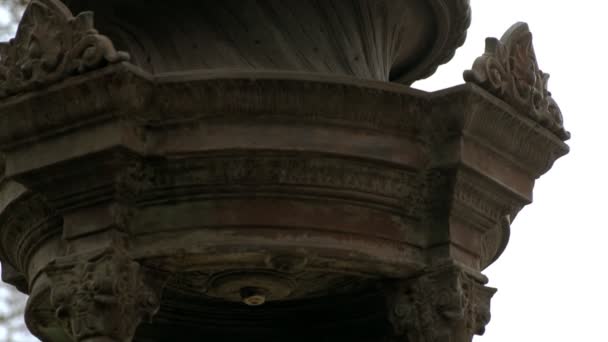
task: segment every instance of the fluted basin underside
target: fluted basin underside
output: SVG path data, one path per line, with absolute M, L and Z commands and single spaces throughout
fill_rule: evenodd
M 301 0 L 265 0 L 259 1 L 225 0 L 203 1 L 101 1 L 65 0 L 73 13 L 89 10 L 95 11 L 96 26 L 102 33 L 111 37 L 117 47 L 130 53 L 134 63 L 153 73 L 184 72 L 198 69 L 211 70 L 254 70 L 258 71 L 279 70 L 355 76 L 360 78 L 409 83 L 432 74 L 437 66 L 448 61 L 455 51 L 464 41 L 470 18 L 468 0 L 335 0 L 323 1 Z

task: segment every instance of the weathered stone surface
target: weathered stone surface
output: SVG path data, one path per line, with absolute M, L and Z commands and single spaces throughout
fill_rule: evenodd
M 26 315 L 31 331 L 45 341 L 166 341 L 181 335 L 182 341 L 217 340 L 304 340 L 319 339 L 365 341 L 470 341 L 489 322 L 489 302 L 494 290 L 486 287 L 481 271 L 498 258 L 508 242 L 510 224 L 522 207 L 531 202 L 534 182 L 569 150 L 555 126 L 541 126 L 528 111 L 485 83 L 480 67 L 490 56 L 477 61 L 470 83 L 430 94 L 385 80 L 409 82 L 432 70 L 458 46 L 468 23 L 467 1 L 382 1 L 268 2 L 198 2 L 189 8 L 160 1 L 150 2 L 148 16 L 136 11 L 144 2 L 65 1 L 74 13 L 94 8 L 101 32 L 133 57 L 130 62 L 106 59 L 26 87 L 14 88 L 14 95 L 0 99 L 0 150 L 4 156 L 4 177 L 0 185 L 0 259 L 3 264 L 3 278 L 31 295 Z M 62 4 L 51 0 L 35 0 L 27 15 L 40 20 L 28 27 L 25 20 L 19 32 L 32 32 L 47 19 L 60 34 L 72 34 L 72 24 L 91 15 L 72 17 Z M 310 37 L 332 47 L 320 57 L 306 52 L 312 43 L 299 40 L 297 27 L 321 20 L 326 30 Z M 370 57 L 363 68 L 346 57 L 352 53 Z M 12 46 L 29 46 L 32 35 L 21 33 Z M 244 24 L 223 28 L 229 17 L 244 19 Z M 427 30 L 433 15 L 441 25 L 434 34 Z M 259 35 L 283 44 L 254 43 Z M 297 20 L 263 14 L 285 11 Z M 400 53 L 382 47 L 402 41 Z M 167 25 L 157 25 L 160 11 L 167 14 Z M 87 26 L 95 41 L 110 42 Z M 548 93 L 544 87 L 534 89 L 549 103 Z M 344 22 L 338 22 L 332 11 L 344 11 Z M 73 47 L 62 44 L 60 57 Z M 158 311 L 152 322 L 139 323 Z M 374 24 L 387 16 L 386 27 Z M 402 16 L 415 18 L 396 25 Z M 21 68 L 14 59 L 8 67 Z
M 230 322 L 255 319 L 255 312 L 240 313 L 238 307 L 211 304 L 218 295 L 232 302 L 241 294 L 227 292 L 214 281 L 228 271 L 239 276 L 232 283 L 244 285 L 247 281 L 266 291 L 267 299 L 283 298 L 281 306 L 326 298 L 330 304 L 345 296 L 372 298 L 357 309 L 341 299 L 340 304 L 353 310 L 380 310 L 382 301 L 373 295 L 376 284 L 384 278 L 410 278 L 425 269 L 428 258 L 452 258 L 478 272 L 498 257 L 507 242 L 509 221 L 530 201 L 534 180 L 548 169 L 556 157 L 568 152 L 561 141 L 476 86 L 466 85 L 431 95 L 394 86 L 363 82 L 336 83 L 325 80 L 265 79 L 205 79 L 180 82 L 136 76 L 128 67 L 119 66 L 55 90 L 67 94 L 110 77 L 134 84 L 133 97 L 154 99 L 134 116 L 132 111 L 79 130 L 60 131 L 48 125 L 44 147 L 35 141 L 36 129 L 11 146 L 17 152 L 43 147 L 44 159 L 21 158 L 23 152 L 7 153 L 7 174 L 45 197 L 62 218 L 62 235 L 49 236 L 46 242 L 54 255 L 85 252 L 110 231 L 122 231 L 129 236 L 130 253 L 144 265 L 174 274 L 167 284 L 169 294 L 158 317 L 168 335 L 171 330 L 170 321 L 179 320 L 193 329 L 191 335 L 211 333 L 221 336 L 234 328 Z M 267 261 L 276 258 L 303 258 L 307 262 L 293 272 Z M 267 302 L 257 312 L 287 320 L 292 317 Z M 212 305 L 213 311 L 201 311 L 193 317 L 180 315 L 185 301 L 196 307 Z M 303 108 L 296 94 L 330 97 Z M 50 255 L 32 256 L 22 264 L 45 265 Z M 69 150 L 53 147 L 81 139 L 86 139 Z M 230 317 L 218 328 L 212 312 Z M 101 114 L 87 113 L 86 106 L 79 112 L 84 121 Z M 543 149 L 532 149 L 512 137 L 532 142 Z M 79 128 L 78 115 L 64 118 Z M 271 331 L 272 324 L 260 322 L 262 331 Z M 68 250 L 55 243 L 62 238 L 69 244 Z M 186 104 L 183 99 L 185 88 L 193 100 Z M 35 268 L 30 267 L 30 281 L 37 278 Z M 7 219 L 18 212 L 13 210 L 3 213 Z M 131 98 L 123 97 L 125 106 L 131 106 Z M 6 242 L 4 249 L 10 250 L 14 242 Z M 382 318 L 369 324 L 380 327 Z M 320 304 L 316 310 L 332 311 Z M 86 145 L 87 139 L 94 139 L 95 145 Z M 19 115 L 10 108 L 5 114 Z

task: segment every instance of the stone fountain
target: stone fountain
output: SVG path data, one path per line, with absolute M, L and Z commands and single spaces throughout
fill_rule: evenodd
M 3 158 L 3 176 L 0 186 L 0 256 L 3 279 L 30 296 L 25 316 L 30 331 L 43 341 L 111 342 L 202 341 L 348 341 L 470 342 L 475 334 L 482 334 L 490 318 L 490 300 L 495 291 L 481 272 L 501 255 L 508 242 L 510 224 L 522 207 L 530 203 L 535 180 L 550 169 L 555 160 L 569 152 L 560 111 L 547 88 L 547 76 L 538 68 L 527 24 L 517 23 L 500 39 L 488 39 L 486 51 L 464 75 L 465 84 L 429 94 L 409 87 L 412 82 L 430 75 L 463 44 L 471 18 L 468 0 L 175 0 L 31 0 L 14 38 L 0 48 L 0 148 Z

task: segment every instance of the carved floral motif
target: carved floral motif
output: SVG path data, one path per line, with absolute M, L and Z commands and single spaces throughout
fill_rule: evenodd
M 490 300 L 496 290 L 483 285 L 483 282 L 455 265 L 447 265 L 431 271 L 415 279 L 401 281 L 390 293 L 388 297 L 389 319 L 393 325 L 397 336 L 407 336 L 407 341 L 414 342 L 470 342 L 475 334 L 480 335 L 484 333 L 485 327 L 490 320 Z
M 465 81 L 477 84 L 503 100 L 517 110 L 529 116 L 563 140 L 569 139 L 570 135 L 564 128 L 562 115 L 560 110 L 547 88 L 549 75 L 540 71 L 532 43 L 532 35 L 526 23 L 517 23 L 506 32 L 501 39 L 491 38 L 486 39 L 486 51 L 482 56 L 476 59 L 471 70 L 465 71 L 464 76 Z
M 74 17 L 67 7 L 58 0 L 34 0 L 28 6 L 21 21 L 15 38 L 6 43 L 0 44 L 0 97 L 6 97 L 17 93 L 31 90 L 57 82 L 72 75 L 81 73 L 110 64 L 129 60 L 129 54 L 116 51 L 111 41 L 105 36 L 99 34 L 93 27 L 93 12 L 83 12 Z
M 150 319 L 159 309 L 159 299 L 156 292 L 149 286 L 144 283 L 139 264 L 133 261 L 122 248 L 110 247 L 76 264 L 54 262 L 47 268 L 46 272 L 53 284 L 51 296 L 51 302 L 55 308 L 57 317 L 64 325 L 68 333 L 77 341 L 81 341 L 96 338 L 108 338 L 118 341 L 130 341 L 133 336 L 138 325 L 141 321 Z

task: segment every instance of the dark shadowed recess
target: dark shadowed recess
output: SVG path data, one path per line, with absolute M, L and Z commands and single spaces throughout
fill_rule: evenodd
M 166 342 L 175 341 L 177 336 L 179 341 L 192 342 L 204 340 L 219 341 L 278 341 L 332 341 L 343 340 L 363 342 L 376 341 L 391 330 L 386 314 L 385 299 L 376 289 L 372 288 L 359 293 L 280 302 L 271 302 L 259 307 L 250 307 L 240 303 L 232 303 L 201 297 L 189 296 L 182 293 L 169 291 L 163 295 L 163 305 L 153 324 L 141 324 L 135 338 L 135 342 Z

